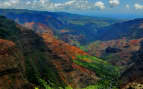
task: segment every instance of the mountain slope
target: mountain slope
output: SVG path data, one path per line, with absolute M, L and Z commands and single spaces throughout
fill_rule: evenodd
M 1 52 L 0 59 L 1 59 L 0 63 L 2 64 L 0 73 L 2 77 L 2 80 L 0 80 L 0 84 L 1 84 L 0 88 L 8 89 L 10 87 L 14 87 L 14 89 L 24 88 L 27 89 L 32 89 L 29 87 L 39 86 L 44 87 L 43 83 L 39 82 L 42 80 L 46 81 L 48 84 L 56 89 L 59 87 L 64 87 L 69 85 L 75 88 L 79 88 L 88 86 L 88 85 L 93 84 L 97 81 L 95 73 L 85 68 L 79 66 L 73 63 L 72 62 L 72 56 L 75 57 L 77 53 L 82 54 L 86 54 L 86 53 L 75 47 L 73 47 L 61 41 L 61 42 L 57 40 L 50 34 L 51 35 L 45 34 L 36 34 L 31 30 L 24 28 L 12 21 L 7 19 L 4 17 L 0 17 L 1 24 L 0 28 L 4 28 L 5 29 L 0 29 L 1 33 L 1 45 L 0 54 Z M 3 81 L 9 81 L 10 79 L 9 85 L 3 84 Z M 13 48 L 10 52 L 9 49 L 15 45 L 15 51 Z M 62 52 L 61 54 L 61 48 L 63 48 L 66 47 Z M 94 76 L 94 77 L 89 76 L 89 73 L 90 71 L 90 74 Z M 2 61 L 3 57 L 6 61 Z M 86 83 L 86 81 L 89 80 L 87 85 Z M 9 40 L 11 41 L 6 41 L 5 39 Z M 6 66 L 4 65 L 9 65 L 10 67 Z M 11 77 L 11 76 L 16 76 L 12 78 Z M 12 25 L 7 25 L 8 23 Z M 68 50 L 72 50 L 70 51 L 68 53 Z M 17 68 L 19 69 L 21 70 L 17 70 Z M 85 77 L 81 77 L 81 75 L 83 76 Z M 18 32 L 18 34 L 15 33 Z M 22 80 L 24 79 L 25 81 Z

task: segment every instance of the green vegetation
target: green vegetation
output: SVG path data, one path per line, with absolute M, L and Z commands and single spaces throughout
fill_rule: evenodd
M 84 46 L 80 46 L 79 48 L 84 51 L 87 52 L 88 52 L 88 49 Z
M 77 60 L 74 60 L 74 62 L 82 66 L 92 70 L 96 72 L 97 76 L 101 78 L 96 84 L 97 85 L 91 85 L 85 88 L 82 89 L 118 89 L 118 83 L 119 71 L 118 67 L 113 66 L 107 62 L 102 60 L 102 59 L 97 58 L 92 56 L 77 56 Z M 30 75 L 29 79 L 33 78 L 34 75 L 35 77 L 33 81 L 37 80 L 38 84 L 36 85 L 40 85 L 35 88 L 36 89 L 40 89 L 40 87 L 43 87 L 45 89 L 73 89 L 73 88 L 69 86 L 67 87 L 63 87 L 67 85 L 62 86 L 58 86 L 58 84 L 56 84 L 57 79 L 52 79 L 52 75 L 54 77 L 58 75 L 52 74 L 48 76 L 51 77 L 51 80 L 46 81 L 46 80 L 43 79 L 45 78 L 42 78 L 37 69 L 37 68 L 34 67 L 38 67 L 32 64 L 30 65 L 33 65 L 33 69 L 29 70 L 32 72 L 29 72 L 35 75 L 28 74 Z M 93 62 L 91 62 L 91 63 L 83 61 L 85 60 L 83 59 L 87 59 Z M 53 70 L 49 70 L 49 74 L 51 71 Z M 41 53 L 38 55 L 41 56 Z M 34 70 L 34 72 L 31 71 Z M 37 55 L 36 53 L 35 55 Z M 30 63 L 32 63 L 31 61 Z
M 101 59 L 91 56 L 77 56 L 77 60 L 74 60 L 75 63 L 82 66 L 87 68 L 93 71 L 95 71 L 97 76 L 101 78 L 97 83 L 97 84 L 93 86 L 90 86 L 87 88 L 84 89 L 91 89 L 89 88 L 94 89 L 117 89 L 119 87 L 118 84 L 118 79 L 120 75 L 119 70 L 119 68 L 112 65 L 105 61 L 104 61 Z M 85 60 L 89 61 L 89 60 L 92 62 L 86 62 Z M 92 87 L 94 88 L 91 88 Z
M 48 56 L 50 60 L 50 56 L 46 55 L 45 57 L 44 53 L 36 51 L 36 52 L 31 53 L 33 54 L 28 55 L 26 59 L 27 59 L 27 64 L 26 62 L 27 66 L 26 64 L 27 69 L 25 70 L 27 70 L 27 74 L 28 78 L 27 79 L 31 82 L 37 85 L 40 85 L 40 87 L 44 87 L 46 89 L 50 89 L 52 88 L 48 88 L 49 86 L 54 87 L 51 89 L 61 89 L 57 87 L 64 87 L 65 85 L 61 79 L 60 78 L 55 68 L 50 61 L 46 60 L 46 59 Z
M 99 81 L 101 82 L 99 82 L 95 85 L 91 85 L 85 88 L 81 88 L 84 89 L 120 89 L 115 86 L 110 85 L 112 86 L 111 87 L 103 85 L 106 83 L 107 85 L 111 83 L 109 81 L 103 82 Z M 57 88 L 53 88 L 48 85 L 47 82 L 41 79 L 39 80 L 44 87 L 44 89 L 57 89 Z M 68 86 L 64 88 L 60 87 L 58 88 L 60 89 L 75 89 L 69 86 Z M 35 87 L 35 89 L 40 89 L 37 87 Z

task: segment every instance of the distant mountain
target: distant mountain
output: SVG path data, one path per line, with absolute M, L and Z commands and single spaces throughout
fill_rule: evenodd
M 96 56 L 105 60 L 113 64 L 114 65 L 118 65 L 116 66 L 120 67 L 121 73 L 121 79 L 120 77 L 121 83 L 121 88 L 126 89 L 142 89 L 143 87 L 143 68 L 142 64 L 143 52 L 143 19 L 141 18 L 137 19 L 136 19 L 120 23 L 118 23 L 102 28 L 101 29 L 97 31 L 96 37 L 96 41 L 91 43 L 85 47 L 88 49 L 86 49 L 89 54 Z
M 141 18 L 137 19 L 136 19 L 124 22 L 114 24 L 110 26 L 105 27 L 99 30 L 98 31 L 96 36 L 97 40 L 105 40 L 103 41 L 108 40 L 113 40 L 125 38 L 128 39 L 138 39 L 143 37 L 143 19 Z
M 117 65 L 126 65 L 132 56 L 132 53 L 139 50 L 140 46 L 140 43 L 143 39 L 143 19 L 141 18 L 138 19 L 136 19 L 124 22 L 118 23 L 102 28 L 101 29 L 97 31 L 96 38 L 97 41 L 94 42 L 89 44 L 88 46 L 88 50 L 90 54 L 95 55 L 99 57 L 101 57 L 107 60 L 108 58 L 110 62 Z M 116 50 L 121 50 L 119 51 L 114 51 Z
M 66 42 L 67 42 L 73 45 L 77 45 L 78 43 L 83 44 L 87 44 L 95 40 L 95 37 L 97 29 L 103 27 L 108 26 L 112 24 L 117 22 L 121 22 L 123 20 L 119 20 L 108 18 L 84 16 L 80 15 L 67 13 L 63 12 L 57 12 L 39 11 L 26 10 L 18 9 L 0 9 L 0 14 L 5 16 L 11 19 L 16 21 L 21 24 L 35 23 L 36 24 L 38 23 L 43 24 L 52 29 L 55 35 Z

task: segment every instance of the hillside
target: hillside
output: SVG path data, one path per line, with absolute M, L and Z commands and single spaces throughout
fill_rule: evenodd
M 116 79 L 119 77 L 118 74 L 118 68 L 117 68 L 99 58 L 89 56 L 87 53 L 78 48 L 74 46 L 72 46 L 62 41 L 56 39 L 52 34 L 49 28 L 44 28 L 45 30 L 49 32 L 41 33 L 38 30 L 37 33 L 36 33 L 31 30 L 21 26 L 13 21 L 5 18 L 6 17 L 0 16 L 0 71 L 0 78 L 1 76 L 0 84 L 0 88 L 5 89 L 39 89 L 59 89 L 67 87 L 67 89 L 71 89 L 70 86 L 74 89 L 80 88 L 81 89 L 91 89 L 91 87 L 96 88 L 94 89 L 101 87 L 100 88 L 104 86 L 105 89 L 109 87 L 114 87 L 115 89 L 120 86 L 117 85 L 118 83 Z M 100 66 L 104 67 L 102 72 Z M 86 63 L 87 64 L 82 66 L 82 63 Z M 112 86 L 109 85 L 113 82 Z M 114 72 L 108 72 L 112 70 Z M 106 81 L 108 81 L 107 85 Z M 78 56 L 80 55 L 81 57 Z M 88 66 L 85 65 L 90 65 Z

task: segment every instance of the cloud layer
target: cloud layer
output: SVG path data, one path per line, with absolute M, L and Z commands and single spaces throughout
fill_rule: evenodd
M 106 2 L 103 0 L 68 0 L 64 1 L 60 0 L 59 2 L 55 2 L 52 0 L 0 0 L 0 8 L 9 8 L 26 9 L 43 10 L 48 10 L 52 11 L 61 10 L 103 10 L 110 7 L 111 8 L 112 8 L 122 5 L 122 4 L 121 0 L 107 0 L 107 2 Z M 137 10 L 141 10 L 143 9 L 143 5 L 136 3 L 133 5 L 132 6 L 127 3 L 123 6 L 126 7 L 128 10 L 130 7 L 134 7 Z
M 68 0 L 64 2 L 54 2 L 51 0 L 3 0 L 5 1 L 0 1 L 0 8 L 16 8 L 31 9 L 46 10 L 65 10 L 69 9 L 76 10 L 87 10 L 92 9 L 96 10 L 94 9 L 103 10 L 105 8 L 105 4 L 101 1 L 97 1 L 91 2 L 88 0 Z

